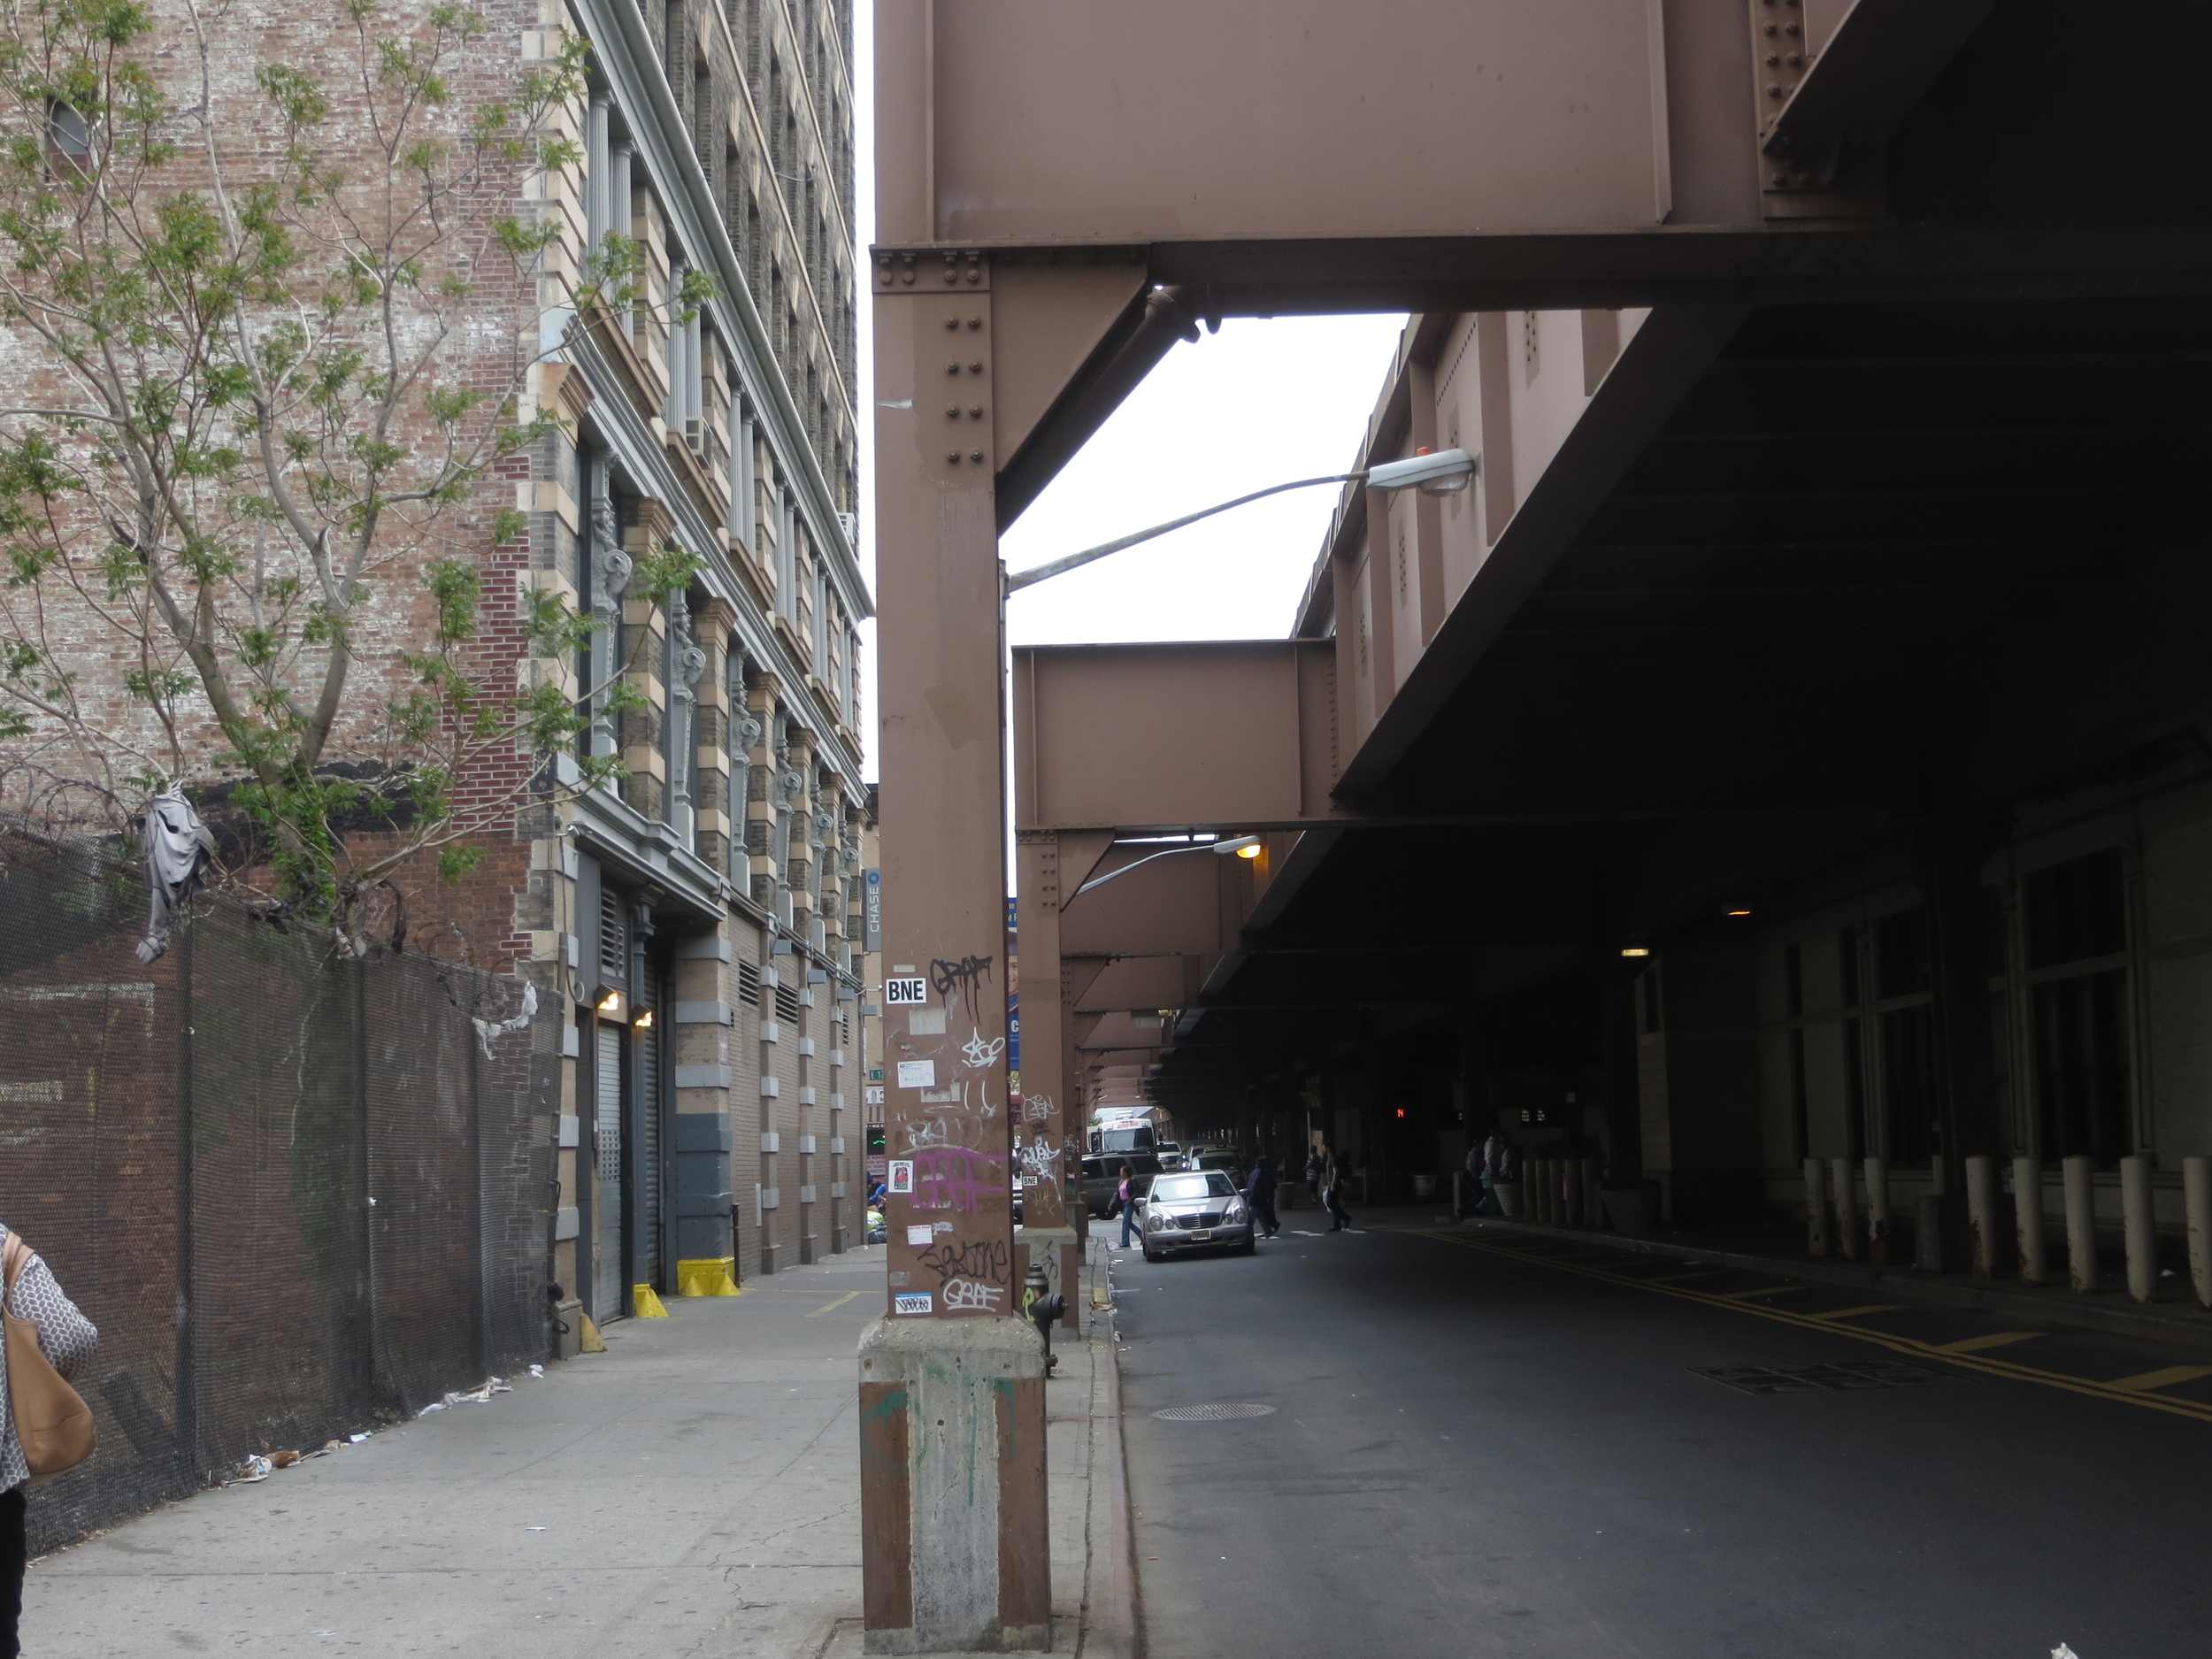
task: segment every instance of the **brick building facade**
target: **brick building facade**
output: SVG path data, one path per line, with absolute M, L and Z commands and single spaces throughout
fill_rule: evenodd
M 601 692 L 575 752 L 494 754 L 456 780 L 460 807 L 534 802 L 481 842 L 482 858 L 457 886 L 440 883 L 428 854 L 399 870 L 409 949 L 521 972 L 565 1023 L 547 1133 L 559 1148 L 552 1274 L 580 1310 L 603 1322 L 633 1310 L 637 1287 L 703 1292 L 857 1243 L 864 1230 L 860 1115 L 862 835 L 871 816 L 859 775 L 858 624 L 872 610 L 856 561 L 851 6 L 816 0 L 491 0 L 449 65 L 456 109 L 518 98 L 525 77 L 579 36 L 589 45 L 588 92 L 545 120 L 573 157 L 550 169 L 517 159 L 504 190 L 480 193 L 486 239 L 507 213 L 555 233 L 521 285 L 478 283 L 437 374 L 451 385 L 523 386 L 518 419 L 557 414 L 558 428 L 497 464 L 442 520 L 435 557 L 471 561 L 482 584 L 472 669 L 506 684 L 558 684 L 577 698 L 618 675 L 643 705 L 617 711 Z M 343 89 L 349 33 L 275 14 L 211 26 L 219 93 L 245 96 L 264 61 L 295 62 Z M 431 620 L 419 568 L 390 565 L 356 632 L 365 687 L 400 685 Z M 577 662 L 534 657 L 524 620 L 530 591 L 557 594 L 600 624 Z M 635 560 L 672 545 L 697 561 L 690 590 L 656 602 L 629 589 Z M 638 269 L 629 303 L 580 304 L 611 235 L 634 244 Z M 124 670 L 88 640 L 75 652 L 87 697 L 112 696 L 118 726 L 142 716 L 111 684 Z M 188 77 L 181 21 L 160 8 L 150 62 Z M 21 339 L 0 346 L 0 380 L 27 380 L 36 360 Z M 615 786 L 582 789 L 581 757 L 619 757 Z M 432 12 L 410 0 L 376 24 L 403 37 Z M 266 157 L 268 134 L 240 128 L 241 157 Z M 511 507 L 527 527 L 499 542 L 494 517 Z M 360 752 L 351 732 L 333 741 L 333 761 Z

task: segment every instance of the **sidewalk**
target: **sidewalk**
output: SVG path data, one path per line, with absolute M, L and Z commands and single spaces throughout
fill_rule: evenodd
M 27 1586 L 23 1641 L 35 1659 L 101 1659 L 141 1649 L 296 1655 L 356 1648 L 380 1655 L 465 1653 L 485 1659 L 581 1659 L 585 1655 L 736 1655 L 810 1659 L 861 1653 L 856 1344 L 881 1306 L 883 1251 L 877 1246 L 748 1285 L 739 1299 L 670 1300 L 670 1319 L 621 1321 L 605 1333 L 608 1352 L 556 1365 L 485 1403 L 461 1403 L 254 1483 L 205 1492 L 35 1563 Z M 1102 1339 L 1065 1340 L 1048 1398 L 1056 1652 L 1119 1652 L 1110 1582 L 1111 1497 L 1122 1488 L 1112 1356 Z

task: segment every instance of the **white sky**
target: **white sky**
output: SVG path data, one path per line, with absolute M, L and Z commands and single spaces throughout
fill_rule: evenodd
M 1398 340 L 1402 316 L 1225 321 L 1219 333 L 1175 348 L 1003 537 L 1002 555 L 1016 571 L 1276 483 L 1348 469 Z M 1114 556 L 1013 596 L 1009 608 L 1013 644 L 1286 636 L 1338 493 L 1327 486 L 1274 497 Z M 856 4 L 857 234 L 864 250 L 873 238 L 872 6 Z M 872 310 L 864 295 L 859 314 L 861 558 L 872 588 L 874 538 Z M 862 626 L 865 778 L 875 779 L 873 621 Z

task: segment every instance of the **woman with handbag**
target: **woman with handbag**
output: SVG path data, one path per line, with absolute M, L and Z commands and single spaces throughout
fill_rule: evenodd
M 17 1234 L 0 1225 L 0 1312 L 5 1312 L 5 1343 L 0 1345 L 0 1659 L 14 1659 L 20 1652 L 18 1632 L 27 1557 L 26 1486 L 33 1477 L 58 1473 L 90 1455 L 93 1441 L 90 1415 L 65 1379 L 97 1345 L 98 1331 L 65 1295 L 45 1263 Z

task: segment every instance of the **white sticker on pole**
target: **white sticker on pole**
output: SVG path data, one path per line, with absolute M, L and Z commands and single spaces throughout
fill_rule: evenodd
M 928 1002 L 928 981 L 923 977 L 889 978 L 885 982 L 885 1001 L 887 1007 L 925 1007 Z
M 901 1061 L 897 1063 L 897 1086 L 902 1088 L 917 1089 L 933 1088 L 936 1085 L 934 1060 Z
M 913 1189 L 913 1160 L 891 1160 L 888 1164 L 887 1191 L 892 1194 L 911 1194 Z
M 931 1224 L 908 1225 L 906 1232 L 906 1242 L 910 1247 L 927 1248 L 933 1243 L 934 1230 Z
M 895 1315 L 929 1315 L 933 1310 L 933 1293 L 925 1291 L 900 1293 L 895 1295 Z

